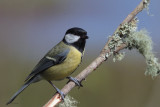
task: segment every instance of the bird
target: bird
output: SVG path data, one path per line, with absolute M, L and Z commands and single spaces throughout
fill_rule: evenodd
M 86 31 L 83 29 L 78 27 L 74 27 L 67 30 L 62 40 L 50 50 L 44 56 L 38 63 L 27 77 L 24 84 L 10 99 L 6 104 L 8 105 L 8 104 L 12 103 L 17 96 L 25 89 L 31 84 L 37 82 L 41 80 L 45 80 L 49 82 L 61 96 L 61 97 L 63 100 L 65 96 L 62 91 L 55 86 L 52 82 L 53 81 L 62 80 L 66 78 L 68 78 L 70 82 L 71 81 L 75 82 L 76 85 L 81 86 L 82 86 L 80 81 L 79 81 L 75 78 L 70 76 L 77 68 L 80 64 L 82 62 L 82 58 L 84 54 L 85 47 L 86 41 L 89 37 L 87 35 L 87 31 Z

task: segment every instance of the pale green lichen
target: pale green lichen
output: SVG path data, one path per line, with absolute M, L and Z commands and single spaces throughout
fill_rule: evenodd
M 124 53 L 117 53 L 115 52 L 116 48 L 120 46 L 123 43 L 127 44 L 127 48 L 131 50 L 132 49 L 136 49 L 145 57 L 147 66 L 145 74 L 147 75 L 151 75 L 153 77 L 157 76 L 160 71 L 160 63 L 159 65 L 158 60 L 154 55 L 152 49 L 152 41 L 150 37 L 148 32 L 144 29 L 137 31 L 137 22 L 138 22 L 137 18 L 135 18 L 129 23 L 124 24 L 120 26 L 120 27 L 115 33 L 112 37 L 112 38 L 108 45 L 111 51 L 110 53 L 114 54 L 113 55 L 113 61 L 115 62 L 117 60 L 122 60 L 124 57 Z M 144 0 L 144 3 L 147 7 L 149 2 L 148 0 Z
M 113 62 L 117 61 L 118 60 L 119 61 L 123 59 L 124 58 L 124 54 L 120 53 L 121 52 L 117 53 L 115 52 L 116 48 L 120 46 L 123 42 L 122 38 L 117 34 L 116 33 L 113 37 L 112 35 L 112 40 L 110 41 L 108 46 L 110 49 L 110 53 L 108 53 L 113 55 Z M 108 56 L 108 55 L 107 54 L 107 56 Z
M 140 21 L 136 18 L 134 18 L 131 22 L 127 23 L 124 24 L 120 26 L 119 30 L 117 32 L 119 36 L 125 38 L 126 36 L 130 36 L 131 33 L 136 31 L 137 29 L 137 23 Z
M 76 100 L 72 97 L 68 95 L 67 95 L 64 100 L 64 101 L 59 104 L 59 107 L 77 107 L 78 101 Z
M 135 48 L 145 57 L 147 65 L 147 68 L 145 74 L 150 75 L 153 77 L 157 76 L 160 69 L 160 64 L 158 62 L 157 57 L 156 59 L 152 51 L 152 41 L 150 37 L 148 32 L 144 29 L 143 30 L 137 31 L 132 33 L 131 36 L 130 36 L 126 38 L 125 39 L 127 44 L 128 42 L 128 49 L 132 49 Z
M 144 8 L 148 8 L 150 1 L 151 0 L 143 0 Z
M 150 14 L 149 9 L 150 0 L 143 0 L 144 7 L 146 10 L 148 15 L 152 16 L 154 15 Z
M 114 34 L 111 38 L 112 38 L 108 45 L 108 46 L 110 50 L 110 54 L 113 54 L 113 60 L 114 62 L 118 60 L 119 61 L 123 59 L 125 55 L 124 51 L 123 53 L 118 52 L 118 53 L 115 52 L 116 48 L 121 46 L 121 44 L 124 44 L 124 38 L 129 37 L 131 33 L 136 31 L 137 27 L 135 23 L 139 22 L 138 21 L 136 17 L 135 19 L 134 19 L 129 23 L 127 25 L 127 23 L 120 26 L 120 27 Z
M 135 48 L 139 50 L 139 52 L 143 55 L 147 55 L 145 54 L 152 51 L 152 41 L 149 35 L 148 36 L 148 32 L 144 29 L 143 30 L 137 31 L 132 33 L 131 36 L 130 36 L 125 39 L 128 44 L 128 48 L 130 49 Z
M 112 35 L 112 39 L 109 43 L 108 46 L 111 52 L 114 52 L 116 49 L 116 47 L 120 46 L 123 42 L 121 37 L 117 34 L 116 33 L 113 37 Z
M 157 76 L 160 71 L 160 64 L 158 63 L 158 59 L 153 56 L 155 55 L 153 55 L 149 58 L 151 59 L 146 60 L 147 66 L 147 68 L 145 74 L 148 75 L 152 75 L 152 77 L 153 77 Z
M 123 53 L 115 53 L 113 57 L 113 62 L 120 61 L 124 58 L 125 54 L 125 52 L 121 52 Z

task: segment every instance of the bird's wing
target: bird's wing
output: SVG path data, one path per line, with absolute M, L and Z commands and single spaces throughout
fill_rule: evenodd
M 70 49 L 68 47 L 67 49 L 63 49 L 63 51 L 61 52 L 56 53 L 58 52 L 55 53 L 52 49 L 52 55 L 51 53 L 50 55 L 51 51 L 46 54 L 35 67 L 33 70 L 26 79 L 25 81 L 29 80 L 30 78 L 34 76 L 47 69 L 50 68 L 50 67 L 61 63 L 66 59 L 67 55 L 68 54 Z

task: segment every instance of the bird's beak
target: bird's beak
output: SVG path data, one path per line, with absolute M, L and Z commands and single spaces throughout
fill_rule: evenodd
M 86 39 L 90 38 L 86 35 L 84 35 L 80 38 Z

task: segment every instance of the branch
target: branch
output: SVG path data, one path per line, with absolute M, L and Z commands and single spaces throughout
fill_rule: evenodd
M 111 51 L 108 46 L 109 43 L 112 39 L 113 35 L 115 34 L 118 29 L 119 31 L 120 26 L 126 23 L 128 23 L 140 12 L 149 4 L 147 3 L 151 0 L 142 0 L 138 6 L 127 16 L 123 22 L 119 25 L 117 29 L 112 36 L 111 36 L 106 44 L 102 50 L 99 56 L 85 69 L 75 77 L 77 80 L 81 81 L 83 80 L 92 72 L 99 66 L 100 66 L 102 62 L 106 61 L 110 55 L 110 51 Z M 54 95 L 44 106 L 45 107 L 53 107 L 60 103 L 62 100 L 59 94 L 58 93 Z M 67 93 L 71 91 L 71 89 L 75 87 L 76 86 L 74 82 L 71 81 L 63 87 L 61 91 L 66 95 Z M 117 49 L 113 51 L 117 52 L 127 47 L 127 44 L 122 44 L 119 46 L 115 48 Z

